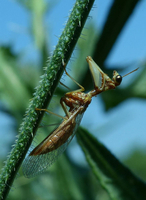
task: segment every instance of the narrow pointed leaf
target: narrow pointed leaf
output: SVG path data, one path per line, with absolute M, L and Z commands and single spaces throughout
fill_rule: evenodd
M 117 159 L 111 154 L 109 150 L 108 150 L 95 138 L 86 130 L 82 128 L 81 127 L 78 131 L 77 138 L 80 145 L 92 170 L 94 174 L 99 181 L 101 185 L 108 193 L 111 199 L 126 200 L 142 200 L 146 199 L 146 185 L 139 179 L 127 168 L 120 163 L 118 159 Z

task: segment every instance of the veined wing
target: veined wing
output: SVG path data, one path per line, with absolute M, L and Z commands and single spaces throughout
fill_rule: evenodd
M 67 130 L 65 134 L 69 134 L 69 137 L 65 137 L 68 138 L 57 148 L 53 150 L 46 153 L 41 154 L 37 155 L 31 155 L 31 153 L 25 158 L 23 163 L 22 166 L 23 173 L 25 177 L 30 178 L 35 176 L 41 173 L 47 169 L 47 167 L 48 167 L 54 163 L 58 157 L 60 155 L 65 151 L 68 145 L 71 141 L 74 136 L 83 116 L 84 112 L 82 112 L 83 108 L 84 107 L 81 107 L 77 109 L 67 121 L 69 120 L 71 123 L 71 119 L 74 119 L 75 123 L 74 129 L 73 129 L 72 133 L 68 132 L 71 130 L 69 129 Z M 41 145 L 41 144 L 36 147 L 36 148 Z M 43 143 L 45 140 L 42 142 Z

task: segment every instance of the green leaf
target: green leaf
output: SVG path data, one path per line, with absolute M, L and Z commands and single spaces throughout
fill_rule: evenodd
M 100 36 L 97 40 L 95 46 L 94 55 L 92 56 L 96 63 L 101 67 L 109 54 L 114 45 L 122 30 L 126 24 L 131 15 L 138 4 L 139 0 L 115 0 L 112 5 L 109 11 L 107 18 Z
M 107 191 L 109 195 L 112 200 L 142 200 L 146 199 L 146 186 L 141 180 L 134 176 L 131 171 L 120 163 L 119 160 L 114 157 L 104 146 L 86 130 L 82 128 L 79 128 L 78 131 L 77 138 L 80 145 L 93 172 L 96 177 L 99 181 L 103 188 Z

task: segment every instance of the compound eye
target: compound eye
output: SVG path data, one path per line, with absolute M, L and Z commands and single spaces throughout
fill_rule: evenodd
M 116 83 L 119 85 L 120 84 L 122 80 L 122 76 L 121 75 L 117 75 L 116 78 Z

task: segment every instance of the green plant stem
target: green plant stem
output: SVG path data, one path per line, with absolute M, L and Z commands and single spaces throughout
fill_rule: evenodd
M 64 69 L 63 67 L 63 63 L 67 64 L 69 60 L 76 43 L 80 35 L 86 20 L 93 4 L 95 0 L 77 0 L 74 6 L 67 23 L 65 28 L 51 57 L 47 65 L 46 70 L 38 86 L 35 91 L 33 99 L 31 101 L 27 110 L 25 118 L 24 118 L 19 131 L 20 133 L 8 158 L 2 171 L 0 178 L 0 199 L 5 199 L 9 191 L 15 177 L 30 145 L 34 137 L 40 122 L 43 116 L 43 113 L 37 112 L 36 113 L 35 108 L 46 108 L 48 105 L 60 79 Z

